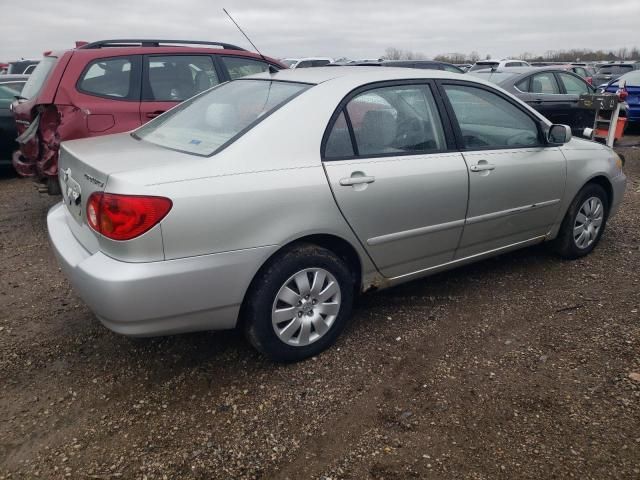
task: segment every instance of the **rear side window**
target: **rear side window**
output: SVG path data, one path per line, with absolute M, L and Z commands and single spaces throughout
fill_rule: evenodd
M 354 156 L 355 154 L 354 150 L 344 113 L 343 111 L 337 119 L 327 140 L 325 148 L 325 159 L 334 159 Z
M 206 90 L 220 83 L 212 58 L 205 55 L 175 55 L 171 56 L 157 56 L 147 57 L 147 70 L 148 85 L 144 96 L 145 100 L 158 101 L 182 101 L 196 94 Z
M 268 70 L 268 66 L 266 63 L 252 59 L 237 57 L 229 57 L 223 56 L 222 61 L 228 72 L 231 79 L 236 79 L 244 76 L 263 72 Z
M 540 145 L 537 125 L 533 119 L 520 109 L 497 94 L 481 88 L 461 85 L 444 85 L 445 91 L 451 105 L 460 128 L 465 148 L 472 150 L 477 149 L 531 147 Z
M 47 79 L 54 66 L 57 62 L 58 58 L 56 57 L 47 56 L 37 65 L 27 81 L 21 94 L 21 96 L 27 99 L 35 98 L 40 92 L 46 82 Z
M 536 94 L 560 94 L 560 90 L 558 85 L 552 72 L 547 72 L 543 73 L 540 73 L 532 76 L 529 86 L 529 92 Z
M 130 96 L 132 63 L 130 59 L 125 57 L 110 58 L 102 59 L 91 62 L 85 70 L 78 84 L 79 90 L 85 93 L 98 96 L 116 99 L 126 99 Z
M 568 94 L 579 95 L 585 93 L 589 93 L 590 90 L 586 83 L 580 79 L 575 77 L 572 75 L 564 73 L 559 73 L 558 75 L 567 93 Z

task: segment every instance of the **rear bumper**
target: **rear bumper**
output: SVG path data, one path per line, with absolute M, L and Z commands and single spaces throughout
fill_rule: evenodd
M 256 271 L 277 247 L 265 247 L 165 261 L 138 263 L 129 263 L 116 260 L 99 252 L 91 255 L 74 237 L 67 223 L 71 220 L 63 204 L 58 204 L 49 211 L 47 222 L 50 240 L 59 263 L 75 290 L 107 328 L 124 335 L 141 336 L 164 335 L 191 331 L 229 329 L 236 326 L 239 310 L 246 291 Z

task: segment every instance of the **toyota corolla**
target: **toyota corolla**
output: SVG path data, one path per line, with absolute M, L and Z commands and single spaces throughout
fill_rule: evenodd
M 360 292 L 394 285 L 494 255 L 546 241 L 564 258 L 576 258 L 590 253 L 603 235 L 606 223 L 619 206 L 626 185 L 621 160 L 609 147 L 572 137 L 568 126 L 553 124 L 508 93 L 481 80 L 464 75 L 430 70 L 360 67 L 291 70 L 266 73 L 225 83 L 194 97 L 133 132 L 62 143 L 59 176 L 64 199 L 48 213 L 49 234 L 59 262 L 78 293 L 107 327 L 122 334 L 145 336 L 240 327 L 258 350 L 279 361 L 295 361 L 317 354 L 332 344 L 348 322 L 354 297 Z

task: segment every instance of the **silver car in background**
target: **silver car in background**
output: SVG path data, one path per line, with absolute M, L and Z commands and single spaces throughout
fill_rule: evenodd
M 431 70 L 356 67 L 289 70 L 238 79 L 204 92 L 131 133 L 65 142 L 61 147 L 60 172 L 63 201 L 48 213 L 49 235 L 60 264 L 78 293 L 108 328 L 126 335 L 153 335 L 241 327 L 254 347 L 278 361 L 294 361 L 315 355 L 333 343 L 349 319 L 354 296 L 363 291 L 391 286 L 518 248 L 550 240 L 563 257 L 576 258 L 591 252 L 601 238 L 607 220 L 616 212 L 626 186 L 621 160 L 611 149 L 596 143 L 572 138 L 567 126 L 553 125 L 522 102 L 494 86 L 469 76 Z

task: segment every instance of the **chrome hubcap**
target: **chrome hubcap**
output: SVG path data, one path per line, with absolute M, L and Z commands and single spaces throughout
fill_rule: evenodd
M 597 197 L 591 197 L 584 202 L 580 208 L 573 227 L 573 236 L 576 246 L 581 249 L 589 247 L 596 239 L 600 230 L 604 216 L 604 209 L 601 200 Z
M 310 268 L 298 272 L 289 278 L 279 290 L 273 303 L 272 312 L 272 324 L 275 332 L 279 339 L 288 345 L 297 346 L 306 346 L 316 341 L 327 333 L 335 321 L 339 312 L 341 303 L 341 294 L 339 285 L 335 277 L 329 272 L 321 268 Z

